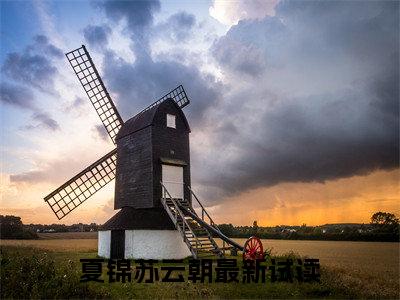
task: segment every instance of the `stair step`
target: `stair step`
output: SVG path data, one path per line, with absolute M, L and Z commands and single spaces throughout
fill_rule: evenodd
M 212 242 L 208 239 L 202 238 L 194 239 L 196 238 L 188 238 L 188 241 L 191 242 L 197 242 L 204 243 L 208 242 L 206 243 L 210 243 Z
M 195 244 L 199 243 L 197 244 L 203 244 L 203 245 L 207 244 L 211 244 L 213 243 L 208 240 L 189 240 L 188 239 L 189 243 Z
M 202 251 L 196 250 L 197 256 L 200 257 L 215 256 L 216 254 L 214 252 L 210 251 L 204 251 L 204 250 Z
M 211 242 L 203 240 L 204 241 L 198 241 L 198 242 L 194 240 L 193 241 L 189 241 L 189 243 L 196 245 L 196 244 L 207 245 L 213 245 Z
M 208 234 L 199 234 L 195 233 L 195 236 L 198 238 L 208 238 L 209 237 Z
M 212 250 L 216 250 L 216 248 L 212 246 L 208 246 L 206 247 L 193 247 L 197 250 L 207 250 L 205 251 Z
M 215 248 L 194 248 L 198 253 L 213 252 L 219 252 L 219 250 Z
M 193 231 L 196 236 L 200 236 L 204 237 L 208 236 L 208 232 L 201 232 L 193 230 Z
M 200 242 L 204 243 L 208 242 L 212 242 L 211 240 L 206 237 L 185 237 L 189 240 L 187 241 L 194 242 Z
M 199 244 L 194 243 L 190 243 L 193 247 L 204 248 L 210 247 L 214 248 L 215 247 L 214 245 L 210 243 L 206 244 L 199 243 Z

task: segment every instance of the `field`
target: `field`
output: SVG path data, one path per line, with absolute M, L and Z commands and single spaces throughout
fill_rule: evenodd
M 303 257 L 319 258 L 321 263 L 321 283 L 292 283 L 240 284 L 162 283 L 147 284 L 139 283 L 102 283 L 80 283 L 81 268 L 79 258 L 96 258 L 97 244 L 96 233 L 51 233 L 40 235 L 40 240 L 1 240 L 2 260 L 1 280 L 2 285 L 1 298 L 14 297 L 18 298 L 41 297 L 49 298 L 86 297 L 107 298 L 111 297 L 122 298 L 187 298 L 191 297 L 232 298 L 379 298 L 399 299 L 399 243 L 390 243 L 303 241 L 263 240 L 264 247 L 271 249 L 274 257 L 286 257 L 289 252 L 294 252 Z M 39 282 L 45 282 L 45 290 L 40 286 Z M 21 270 L 31 270 L 25 275 Z M 237 239 L 239 243 L 243 244 L 243 240 Z

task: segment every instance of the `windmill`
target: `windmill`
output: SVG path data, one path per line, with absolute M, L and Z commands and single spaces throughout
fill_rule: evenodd
M 250 253 L 260 255 L 260 249 L 255 242 L 248 243 L 243 247 L 222 234 L 191 188 L 190 177 L 189 125 L 182 109 L 190 103 L 182 84 L 168 93 L 125 122 L 123 121 L 106 88 L 85 46 L 81 47 L 65 54 L 69 62 L 116 148 L 87 167 L 44 198 L 46 202 L 59 220 L 69 214 L 112 180 L 116 178 L 115 189 L 114 208 L 120 210 L 104 224 L 98 234 L 98 255 L 109 258 L 177 259 L 189 256 L 198 257 L 210 255 L 223 256 L 226 248 L 234 248 Z M 212 236 L 219 236 L 224 242 L 224 247 L 219 247 Z M 196 202 L 199 208 L 199 215 L 193 207 L 192 201 Z M 225 248 L 225 242 L 231 245 Z

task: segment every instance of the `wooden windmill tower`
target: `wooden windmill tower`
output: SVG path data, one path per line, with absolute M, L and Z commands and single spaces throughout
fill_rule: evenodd
M 256 238 L 250 238 L 243 247 L 227 237 L 221 232 L 192 190 L 190 183 L 190 162 L 189 139 L 190 128 L 182 109 L 190 103 L 185 91 L 181 85 L 176 88 L 128 120 L 124 123 L 113 102 L 86 48 L 83 46 L 66 54 L 66 55 L 80 82 L 107 131 L 116 148 L 83 170 L 44 198 L 59 220 L 63 218 L 108 183 L 116 178 L 114 208 L 120 210 L 102 226 L 98 236 L 98 254 L 103 257 L 110 258 L 177 259 L 191 255 L 196 258 L 201 256 L 216 255 L 223 256 L 225 249 L 234 248 L 243 251 L 245 258 L 257 259 L 262 256 L 262 243 Z M 220 237 L 224 243 L 222 248 L 217 245 L 212 236 Z M 199 214 L 193 208 L 192 201 L 197 203 Z

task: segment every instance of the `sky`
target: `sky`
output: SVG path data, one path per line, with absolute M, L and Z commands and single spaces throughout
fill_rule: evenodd
M 192 102 L 184 110 L 190 125 L 192 187 L 216 222 L 250 226 L 255 219 L 260 226 L 368 222 L 375 211 L 386 211 L 400 215 L 399 170 L 399 1 L 307 1 L 251 0 L 244 1 L 0 1 L 1 18 L 0 81 L 1 154 L 0 213 L 21 216 L 24 223 L 103 223 L 116 213 L 113 209 L 114 180 L 62 220 L 58 220 L 42 198 L 89 165 L 114 148 L 64 54 L 85 44 L 122 118 L 126 120 L 181 83 Z

